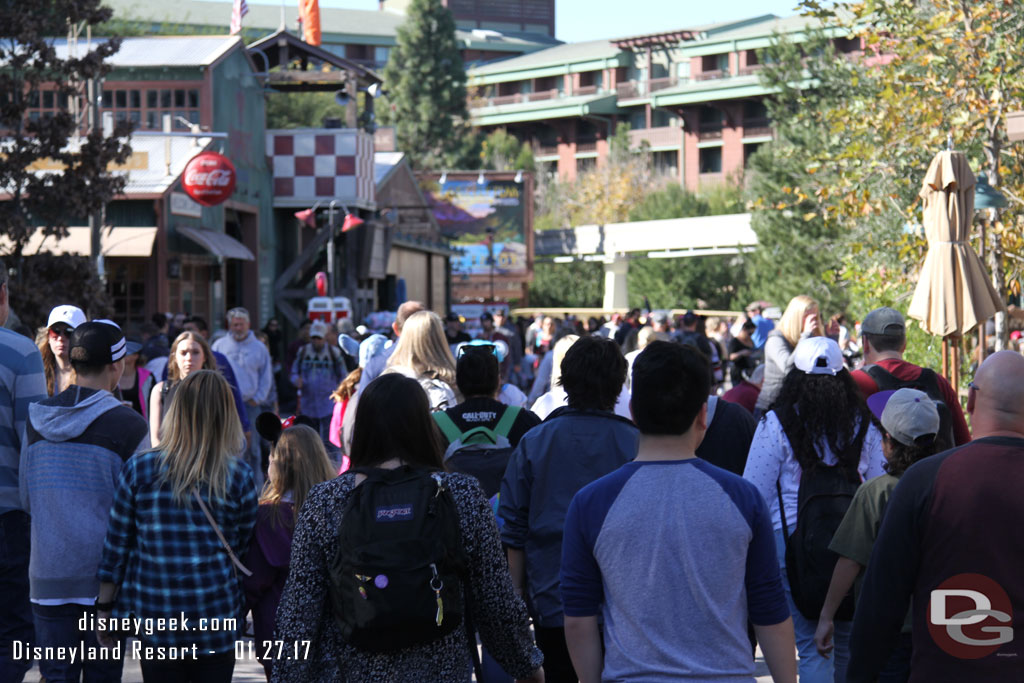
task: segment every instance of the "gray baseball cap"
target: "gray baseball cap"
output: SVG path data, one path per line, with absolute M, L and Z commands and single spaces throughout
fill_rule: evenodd
M 905 334 L 905 321 L 903 315 L 897 310 L 887 307 L 882 307 L 869 312 L 861 324 L 861 333 L 866 334 L 888 336 L 901 336 Z
M 867 398 L 868 406 L 880 421 L 883 427 L 894 440 L 911 447 L 924 437 L 934 438 L 940 427 L 940 418 L 935 401 L 922 391 L 909 388 L 878 392 Z

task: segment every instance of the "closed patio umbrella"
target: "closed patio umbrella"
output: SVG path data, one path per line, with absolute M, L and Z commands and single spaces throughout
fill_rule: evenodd
M 924 205 L 924 226 L 929 247 L 907 315 L 920 321 L 926 332 L 943 337 L 943 370 L 957 386 L 958 357 L 946 373 L 946 348 L 951 345 L 958 347 L 960 337 L 1004 308 L 1002 300 L 992 285 L 987 272 L 969 242 L 971 223 L 974 211 L 975 177 L 963 153 L 943 150 L 932 160 L 919 193 Z

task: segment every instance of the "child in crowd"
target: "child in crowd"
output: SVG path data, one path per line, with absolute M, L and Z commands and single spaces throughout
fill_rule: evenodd
M 253 538 L 244 564 L 254 573 L 244 580 L 247 603 L 252 612 L 255 643 L 272 642 L 276 612 L 288 574 L 293 530 L 299 511 L 313 485 L 332 479 L 335 475 L 320 437 L 314 429 L 302 423 L 280 431 L 270 456 L 268 478 L 260 498 Z M 264 658 L 262 649 L 257 647 L 257 656 L 264 667 L 269 682 L 272 670 L 272 660 Z

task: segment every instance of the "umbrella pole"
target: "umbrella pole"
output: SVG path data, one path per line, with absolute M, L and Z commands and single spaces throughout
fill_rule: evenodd
M 949 337 L 945 335 L 942 339 L 941 353 L 942 363 L 941 373 L 948 380 L 950 376 L 949 369 Z

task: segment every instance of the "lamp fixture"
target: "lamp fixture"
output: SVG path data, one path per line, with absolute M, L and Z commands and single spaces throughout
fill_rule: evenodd
M 479 185 L 483 185 L 487 183 L 484 173 L 481 171 L 478 176 L 477 180 L 477 184 Z

